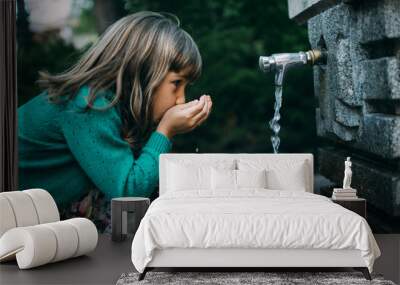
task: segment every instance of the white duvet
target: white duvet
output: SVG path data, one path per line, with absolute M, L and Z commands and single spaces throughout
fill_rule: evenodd
M 374 261 L 380 255 L 380 251 L 372 234 L 370 227 L 364 218 L 334 203 L 327 198 L 320 195 L 297 191 L 287 191 L 250 189 L 224 193 L 220 192 L 218 197 L 204 193 L 200 195 L 195 191 L 174 192 L 165 194 L 154 201 L 149 208 L 138 229 L 132 243 L 132 261 L 136 269 L 141 273 L 152 258 L 155 249 L 176 248 L 264 248 L 339 249 L 358 249 L 371 273 Z

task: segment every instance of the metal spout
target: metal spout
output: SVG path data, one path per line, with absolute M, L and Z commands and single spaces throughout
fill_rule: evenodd
M 270 56 L 260 56 L 259 60 L 259 64 L 260 68 L 263 72 L 268 72 L 275 71 L 283 69 L 285 71 L 293 67 L 308 64 L 312 65 L 319 64 L 326 64 L 327 50 L 313 49 L 306 52 L 290 53 L 286 53 L 274 54 Z

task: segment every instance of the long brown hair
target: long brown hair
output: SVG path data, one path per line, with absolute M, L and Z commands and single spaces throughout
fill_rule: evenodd
M 198 47 L 190 35 L 180 27 L 179 20 L 175 21 L 165 15 L 172 14 L 147 11 L 141 11 L 122 18 L 109 27 L 75 65 L 61 74 L 51 75 L 46 72 L 41 72 L 38 82 L 41 87 L 47 90 L 49 100 L 55 103 L 72 99 L 82 85 L 89 85 L 90 89 L 87 108 L 101 110 L 105 110 L 114 106 L 118 105 L 122 123 L 121 136 L 128 142 L 133 149 L 140 150 L 144 142 L 149 136 L 154 126 L 152 121 L 153 97 L 155 91 L 169 71 L 179 72 L 185 70 L 187 79 L 194 82 L 201 74 L 202 62 Z M 96 93 L 101 90 L 112 90 L 114 95 L 107 107 L 103 109 L 96 108 L 92 105 L 96 97 Z

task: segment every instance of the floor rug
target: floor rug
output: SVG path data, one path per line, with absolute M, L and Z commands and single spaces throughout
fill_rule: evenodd
M 396 285 L 391 281 L 386 280 L 380 275 L 376 275 L 372 274 L 372 281 L 366 280 L 361 272 L 165 272 L 151 271 L 146 274 L 145 279 L 138 281 L 139 273 L 126 273 L 121 275 L 116 284 L 118 285 L 155 284 L 159 285 L 168 284 L 174 285 L 193 284 L 233 285 L 260 284 L 275 285 L 280 284 L 284 285 L 311 284 L 338 285 L 357 284 Z

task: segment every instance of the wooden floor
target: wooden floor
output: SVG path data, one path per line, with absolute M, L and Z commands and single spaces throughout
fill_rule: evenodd
M 98 245 L 95 251 L 91 253 L 87 256 L 83 256 L 27 270 L 19 270 L 15 261 L 2 264 L 0 264 L 0 285 L 17 284 L 115 284 L 122 273 L 135 271 L 130 258 L 131 244 L 131 240 L 119 243 L 115 243 L 110 240 L 110 236 L 106 235 L 100 235 Z M 385 278 L 400 284 L 400 234 L 395 235 L 377 235 L 375 236 L 383 255 L 375 262 L 374 272 L 383 274 Z M 327 271 L 336 271 L 333 268 Z M 313 271 L 313 269 L 308 269 L 305 271 Z M 343 269 L 337 270 L 342 271 Z

